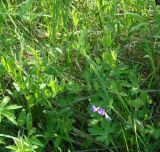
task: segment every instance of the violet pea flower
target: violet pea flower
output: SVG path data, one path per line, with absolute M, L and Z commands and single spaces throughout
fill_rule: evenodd
M 94 105 L 91 106 L 91 111 L 93 112 L 97 112 L 97 111 L 99 107 L 98 108 Z
M 109 117 L 104 108 L 97 107 L 94 105 L 91 106 L 91 111 L 94 112 L 96 112 L 102 116 L 105 116 L 106 120 L 110 122 L 111 122 L 112 119 Z
M 104 116 L 106 113 L 104 108 L 98 108 L 98 111 L 97 111 L 100 115 Z

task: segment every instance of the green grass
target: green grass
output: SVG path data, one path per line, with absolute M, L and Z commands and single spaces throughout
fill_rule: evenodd
M 160 20 L 159 18 L 160 10 L 159 6 L 155 6 L 154 0 L 142 1 L 144 0 L 111 0 L 35 0 L 2 0 L 0 3 L 0 151 L 28 152 L 75 151 L 105 151 L 150 152 L 159 151 L 160 147 L 159 142 L 160 138 L 159 103 L 159 90 L 160 85 L 159 81 L 160 63 L 159 50 Z M 106 119 L 97 113 L 93 113 L 90 109 L 92 104 L 105 109 L 108 115 L 113 119 L 110 123 Z

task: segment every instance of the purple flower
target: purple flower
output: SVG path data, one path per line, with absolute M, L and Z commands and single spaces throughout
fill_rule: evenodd
M 94 105 L 91 106 L 91 111 L 94 112 L 96 112 L 102 116 L 105 116 L 106 120 L 110 122 L 111 122 L 112 119 L 109 117 L 104 108 L 97 107 Z
M 98 109 L 97 109 L 95 105 L 92 105 L 91 110 L 93 112 L 97 112 Z
M 97 112 L 101 115 L 104 116 L 106 113 L 104 108 L 99 108 Z

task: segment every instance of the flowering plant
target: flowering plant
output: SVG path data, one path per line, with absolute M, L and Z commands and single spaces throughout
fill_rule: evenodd
M 109 117 L 104 108 L 98 107 L 97 107 L 94 105 L 91 106 L 91 111 L 94 112 L 96 112 L 102 116 L 105 116 L 106 120 L 110 122 L 111 122 L 112 119 Z

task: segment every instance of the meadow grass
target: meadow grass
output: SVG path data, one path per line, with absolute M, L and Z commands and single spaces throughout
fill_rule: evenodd
M 0 5 L 0 116 L 0 151 L 30 152 L 73 151 L 81 152 L 86 151 L 104 151 L 151 152 L 160 150 L 160 142 L 159 98 L 160 86 L 159 79 L 160 65 L 159 61 L 160 31 L 159 6 L 156 6 L 154 0 L 118 0 L 42 0 L 1 0 Z M 107 121 L 102 113 L 103 112 L 113 121 Z M 96 108 L 91 110 L 91 106 Z

